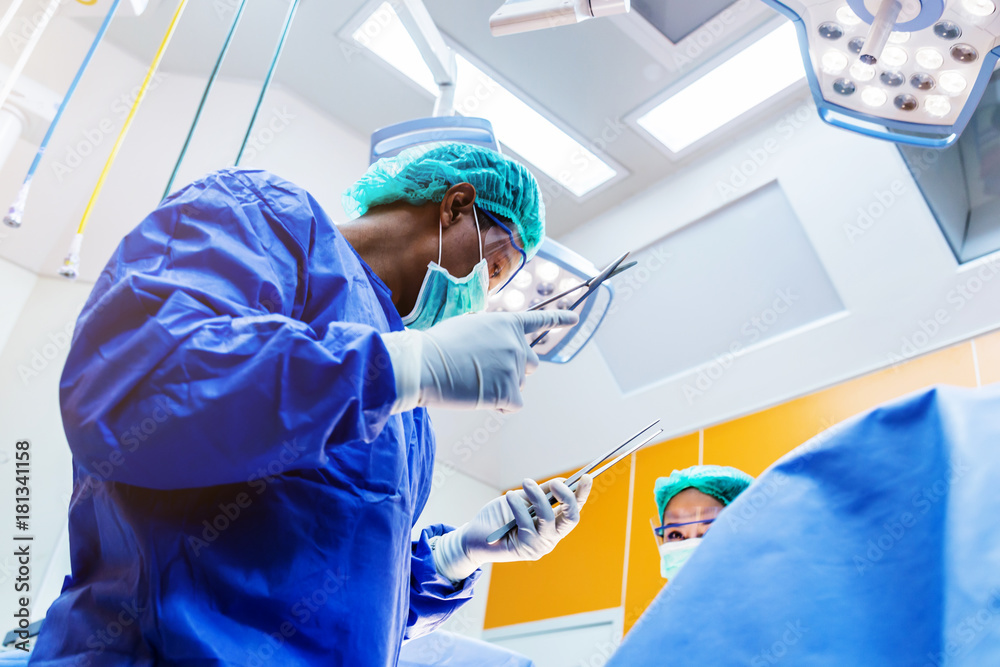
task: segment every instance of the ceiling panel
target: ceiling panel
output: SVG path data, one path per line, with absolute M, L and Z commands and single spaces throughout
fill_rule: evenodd
M 657 55 L 618 22 L 606 19 L 587 21 L 577 25 L 499 38 L 491 36 L 487 22 L 502 0 L 425 0 L 426 7 L 446 38 L 489 68 L 491 74 L 535 107 L 623 166 L 630 176 L 581 200 L 543 177 L 547 195 L 548 229 L 556 239 L 679 170 L 685 163 L 672 163 L 655 147 L 623 122 L 622 117 L 673 84 L 683 72 Z M 374 10 L 377 1 L 339 0 L 335 2 L 302 2 L 273 83 L 290 91 L 363 137 L 386 125 L 431 114 L 434 99 L 340 33 L 359 12 Z M 208 77 L 238 3 L 233 0 L 189 4 L 161 67 L 164 71 Z M 222 78 L 258 82 L 263 79 L 288 5 L 288 0 L 264 0 L 250 4 L 221 72 Z M 148 64 L 177 4 L 163 1 L 140 17 L 118 20 L 112 26 L 107 40 Z M 684 58 L 685 70 L 711 57 L 731 37 L 727 31 L 708 48 Z M 99 20 L 79 20 L 93 30 Z M 745 12 L 754 23 L 755 12 Z
M 677 44 L 724 9 L 734 4 L 736 0 L 632 0 L 632 8 L 639 13 L 673 43 Z
M 654 243 L 635 255 L 640 267 L 619 280 L 622 301 L 597 334 L 597 342 L 622 391 L 628 394 L 701 367 L 712 381 L 749 350 L 844 311 L 844 306 L 780 185 L 775 181 Z

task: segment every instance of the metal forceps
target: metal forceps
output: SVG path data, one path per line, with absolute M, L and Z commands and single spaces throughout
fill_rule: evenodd
M 586 300 L 587 298 L 597 290 L 602 283 L 614 274 L 621 273 L 617 270 L 630 252 L 626 252 L 610 264 L 600 273 L 583 284 L 534 306 L 532 310 L 538 309 L 567 294 L 577 290 L 584 286 L 588 287 L 586 292 L 566 310 L 573 310 Z M 534 347 L 544 339 L 551 330 L 550 329 L 543 332 L 534 340 L 530 343 L 530 347 Z M 625 268 L 630 268 L 636 263 L 632 263 Z
M 659 423 L 658 419 L 624 442 L 579 470 L 564 482 L 571 490 L 575 491 L 574 485 L 581 479 L 584 474 L 591 474 L 595 478 L 618 463 L 664 431 L 661 429 L 657 430 L 635 444 L 631 444 Z M 487 538 L 487 544 L 494 544 L 516 527 L 516 520 L 512 520 L 492 533 Z M 553 507 L 560 503 L 550 491 L 545 497 Z M 536 515 L 534 507 L 530 507 L 528 512 L 533 519 Z M 608 459 L 613 459 L 609 462 L 605 463 Z

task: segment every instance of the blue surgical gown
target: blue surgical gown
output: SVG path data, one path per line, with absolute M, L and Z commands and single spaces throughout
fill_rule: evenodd
M 390 415 L 396 397 L 394 375 L 379 333 L 403 329 L 387 287 L 364 263 L 309 193 L 266 172 L 228 169 L 211 174 L 172 195 L 125 237 L 97 282 L 79 318 L 60 387 L 64 427 L 73 455 L 75 484 L 69 515 L 72 570 L 39 635 L 31 665 L 396 665 L 402 640 L 428 633 L 471 596 L 475 575 L 456 587 L 435 573 L 427 539 L 448 529 L 435 525 L 411 543 L 410 532 L 429 495 L 436 442 L 425 410 Z
M 671 661 L 682 665 L 944 667 L 1000 666 L 1000 493 L 1000 384 L 981 389 L 941 387 L 923 391 L 842 423 L 817 436 L 769 468 L 720 515 L 688 563 L 649 606 L 610 661 L 608 667 L 655 667 Z

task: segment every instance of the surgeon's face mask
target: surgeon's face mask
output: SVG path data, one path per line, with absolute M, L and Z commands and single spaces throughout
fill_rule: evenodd
M 675 542 L 665 542 L 659 546 L 661 576 L 665 579 L 672 580 L 691 556 L 696 548 L 701 544 L 704 538 L 698 537 Z
M 439 257 L 437 262 L 431 262 L 425 275 L 413 310 L 402 318 L 403 324 L 410 328 L 424 330 L 449 318 L 468 313 L 482 312 L 486 309 L 489 289 L 489 278 L 488 263 L 483 254 L 483 247 L 477 212 L 473 206 L 474 217 L 480 245 L 480 260 L 468 275 L 462 278 L 456 278 L 440 265 L 442 248 L 442 230 L 439 226 Z

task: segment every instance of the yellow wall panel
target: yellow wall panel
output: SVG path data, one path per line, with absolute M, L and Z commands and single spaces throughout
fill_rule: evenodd
M 748 416 L 706 429 L 704 437 L 704 463 L 736 466 L 755 477 L 781 456 L 836 423 L 903 395 L 936 384 L 947 384 L 975 387 L 976 383 L 971 344 L 965 343 L 911 360 L 893 367 L 864 376 Z
M 484 625 L 485 629 L 616 607 L 620 605 L 624 563 L 629 484 L 631 460 L 626 459 L 597 478 L 578 525 L 551 553 L 538 561 L 521 563 L 500 563 L 493 565 Z M 574 470 L 562 475 L 567 478 Z
M 975 340 L 981 380 L 984 385 L 1000 382 L 1000 331 L 980 337 Z
M 656 478 L 669 475 L 674 469 L 682 469 L 698 464 L 699 435 L 695 433 L 645 448 L 635 455 L 635 477 L 633 487 L 633 500 L 629 546 L 626 591 L 624 605 L 624 628 L 627 633 L 666 582 L 660 577 L 659 556 L 650 525 L 650 519 L 656 518 L 657 510 L 653 490 Z

